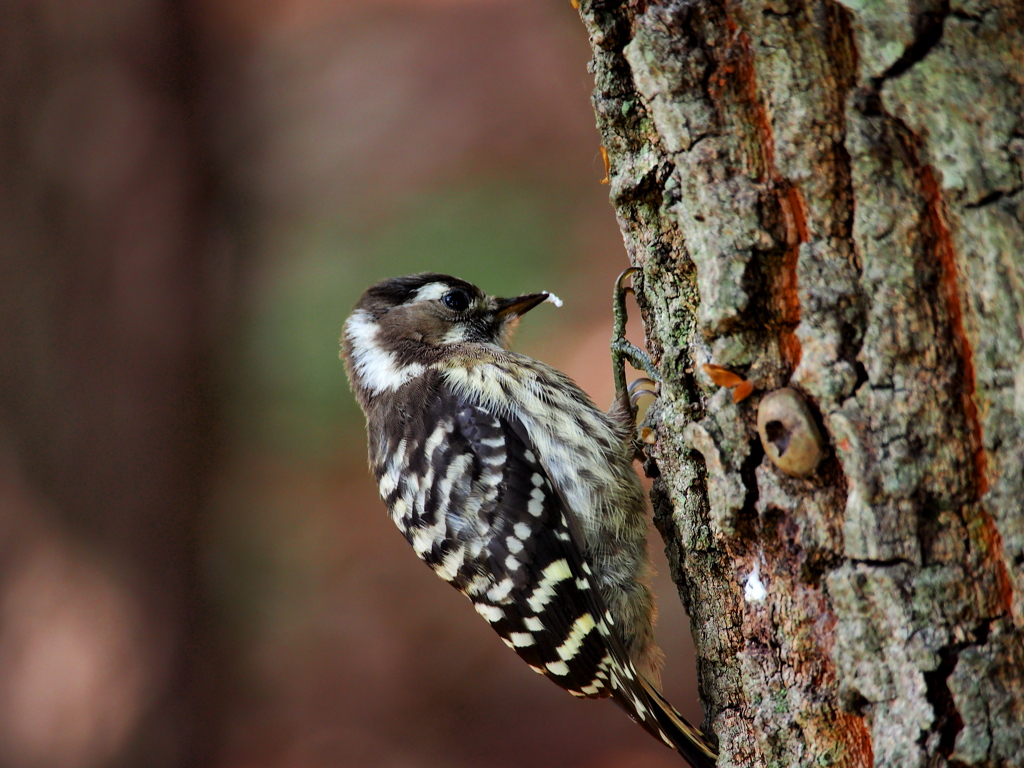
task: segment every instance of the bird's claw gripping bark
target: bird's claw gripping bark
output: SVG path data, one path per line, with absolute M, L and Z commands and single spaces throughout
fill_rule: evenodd
M 660 395 L 660 383 L 645 377 L 636 379 L 628 385 L 627 389 L 630 405 L 634 412 L 637 410 L 637 404 L 640 398 L 646 395 L 657 397 Z
M 626 339 L 627 314 L 625 300 L 628 293 L 635 293 L 633 288 L 623 284 L 637 272 L 637 268 L 631 267 L 622 272 L 616 280 L 613 295 L 613 334 L 611 342 L 611 351 L 615 389 L 615 400 L 609 414 L 621 426 L 631 445 L 634 459 L 644 462 L 645 471 L 649 476 L 653 476 L 647 468 L 650 463 L 643 442 L 637 438 L 637 402 L 644 395 L 659 396 L 661 378 L 649 355 Z M 647 377 L 640 378 L 627 385 L 625 367 L 627 360 L 635 369 L 645 371 Z
M 616 395 L 618 397 L 624 393 L 628 394 L 631 408 L 635 414 L 635 401 L 631 387 L 627 387 L 625 371 L 625 365 L 627 361 L 636 369 L 644 371 L 650 378 L 638 380 L 660 385 L 661 378 L 650 356 L 644 351 L 627 340 L 625 336 L 626 332 L 627 313 L 625 305 L 625 295 L 634 292 L 632 287 L 624 286 L 624 282 L 640 270 L 635 267 L 630 267 L 622 272 L 616 280 L 613 296 L 613 313 L 614 321 L 611 348 Z M 654 390 L 649 390 L 651 394 L 656 394 Z

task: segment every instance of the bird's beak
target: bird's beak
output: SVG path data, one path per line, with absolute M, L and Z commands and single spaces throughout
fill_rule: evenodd
M 499 320 L 505 321 L 517 318 L 534 308 L 548 299 L 550 293 L 542 292 L 541 293 L 529 294 L 507 299 L 498 299 L 496 315 Z

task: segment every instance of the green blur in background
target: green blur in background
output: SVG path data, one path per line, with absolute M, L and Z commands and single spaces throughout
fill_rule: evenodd
M 513 185 L 484 184 L 476 187 L 437 190 L 432 197 L 413 200 L 392 226 L 365 231 L 347 221 L 327 221 L 293 245 L 293 255 L 268 267 L 252 306 L 251 320 L 242 343 L 240 366 L 246 377 L 236 382 L 241 397 L 231 406 L 237 429 L 256 429 L 250 437 L 309 461 L 323 460 L 351 448 L 350 432 L 361 418 L 354 401 L 339 384 L 338 339 L 342 322 L 364 288 L 384 278 L 427 271 L 441 271 L 476 283 L 492 294 L 514 295 L 565 282 L 564 269 L 573 245 L 566 227 L 564 200 L 525 184 Z M 544 335 L 565 331 L 566 313 L 549 314 L 534 323 L 525 323 L 516 340 L 524 347 Z M 263 411 L 266 420 L 256 422 L 247 417 L 254 410 Z M 575 295 L 570 284 L 558 289 Z

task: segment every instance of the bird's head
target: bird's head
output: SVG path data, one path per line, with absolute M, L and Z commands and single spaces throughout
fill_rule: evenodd
M 527 294 L 511 298 L 498 298 L 487 295 L 474 285 L 454 277 L 436 273 L 422 274 L 384 280 L 366 290 L 345 325 L 343 340 L 343 353 L 354 385 L 376 391 L 394 389 L 461 345 L 490 345 L 504 348 L 519 317 L 546 300 L 559 301 L 547 292 Z

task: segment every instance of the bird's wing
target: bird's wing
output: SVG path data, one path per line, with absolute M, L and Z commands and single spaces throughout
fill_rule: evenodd
M 714 765 L 714 753 L 697 729 L 693 728 L 638 675 L 622 644 L 581 549 L 572 514 L 553 485 L 522 425 L 510 414 L 494 414 L 441 385 L 411 418 L 423 421 L 405 432 L 404 446 L 411 472 L 398 480 L 391 504 L 401 496 L 404 500 L 405 534 L 419 556 L 442 578 L 464 593 L 504 641 L 530 666 L 579 698 L 612 697 L 627 713 L 653 735 L 680 751 L 696 766 Z M 413 434 L 426 436 L 417 444 L 408 437 Z

